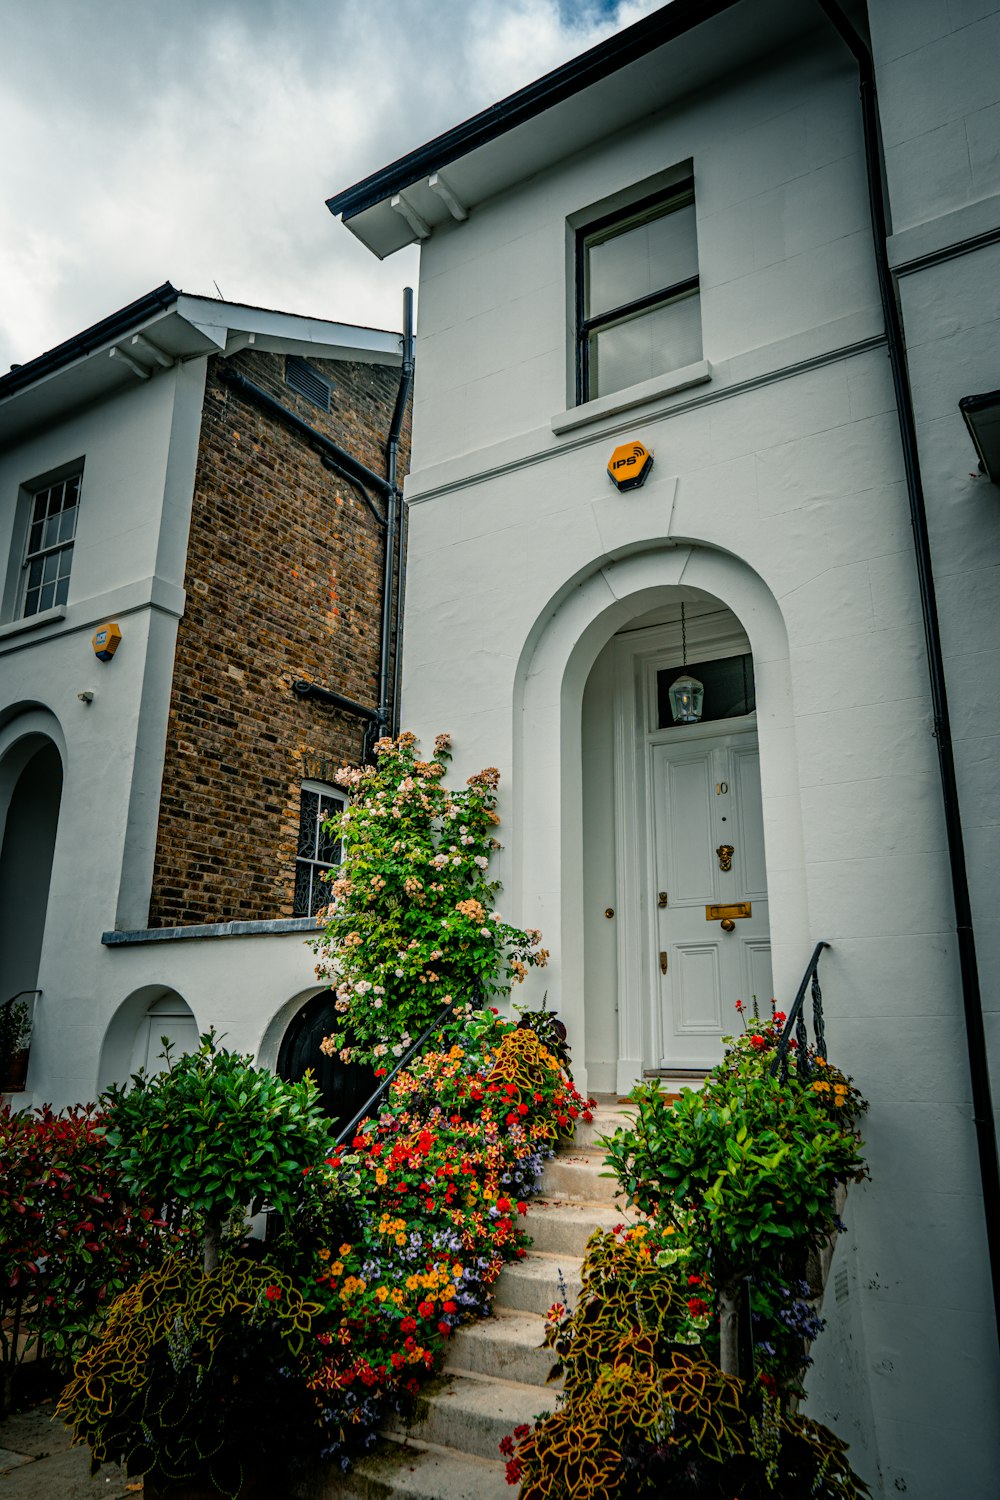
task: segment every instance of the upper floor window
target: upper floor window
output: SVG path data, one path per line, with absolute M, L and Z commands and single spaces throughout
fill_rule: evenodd
M 326 822 L 344 811 L 346 800 L 342 793 L 320 782 L 304 781 L 301 788 L 299 833 L 296 863 L 293 912 L 295 916 L 313 916 L 330 901 L 328 882 L 324 877 L 341 863 L 341 841 L 325 829 Z
M 579 403 L 626 388 L 702 359 L 698 266 L 693 180 L 689 179 L 665 192 L 580 228 L 577 235 L 577 296 L 578 330 L 577 395 Z
M 27 617 L 66 603 L 68 591 L 82 476 L 81 470 L 30 492 L 28 497 L 27 534 L 22 570 L 21 615 Z

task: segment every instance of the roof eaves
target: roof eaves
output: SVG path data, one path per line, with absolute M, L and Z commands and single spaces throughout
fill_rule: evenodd
M 536 117 L 622 67 L 737 4 L 743 0 L 674 0 L 669 4 L 401 158 L 327 200 L 329 211 L 347 220 L 512 129 Z
M 12 369 L 0 378 L 0 402 L 37 381 L 114 340 L 160 311 L 165 311 L 176 303 L 181 294 L 169 281 L 29 362 Z

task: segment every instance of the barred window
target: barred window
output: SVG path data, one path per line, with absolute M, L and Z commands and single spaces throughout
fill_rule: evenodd
M 66 603 L 73 552 L 82 474 L 78 472 L 31 493 L 27 537 L 23 567 L 22 617 L 27 617 Z
M 312 916 L 329 903 L 328 881 L 323 877 L 339 866 L 341 858 L 340 840 L 325 828 L 326 821 L 342 813 L 347 803 L 343 793 L 319 782 L 303 781 L 300 795 L 300 816 L 293 910 L 295 916 Z

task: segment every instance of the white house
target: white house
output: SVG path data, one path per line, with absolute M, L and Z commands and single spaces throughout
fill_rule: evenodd
M 232 1046 L 299 1076 L 324 1029 L 310 938 L 326 896 L 319 877 L 338 857 L 321 830 L 322 814 L 343 795 L 331 785 L 334 768 L 359 757 L 364 714 L 373 719 L 383 688 L 380 622 L 385 558 L 396 546 L 380 523 L 391 499 L 381 462 L 400 388 L 401 335 L 184 295 L 168 283 L 0 380 L 0 1001 L 37 993 L 26 1088 L 15 1104 L 87 1101 L 140 1065 L 156 1068 L 163 1034 L 185 1048 L 213 1024 Z M 102 634 L 121 639 L 109 660 Z
M 872 1100 L 867 1135 L 873 1182 L 853 1195 L 828 1291 L 809 1408 L 852 1443 L 852 1460 L 876 1492 L 942 1500 L 995 1494 L 1000 1462 L 997 1343 L 986 1220 L 998 1269 L 996 1148 L 981 1027 L 985 1009 L 996 1069 L 1000 928 L 990 902 L 996 881 L 1000 495 L 978 466 L 959 400 L 999 387 L 1000 13 L 994 0 L 872 0 L 843 9 L 831 0 L 677 0 L 654 15 L 330 200 L 329 207 L 380 258 L 417 241 L 421 254 L 402 720 L 426 739 L 451 730 L 461 772 L 496 763 L 503 776 L 505 906 L 514 920 L 541 927 L 555 960 L 538 982 L 564 1015 L 588 1088 L 622 1092 L 647 1071 L 709 1065 L 751 993 L 788 1003 L 818 940 L 830 1053 Z M 668 689 L 687 670 L 705 686 L 701 722 L 675 722 Z M 654 459 L 640 487 L 617 489 L 608 468 L 643 453 Z

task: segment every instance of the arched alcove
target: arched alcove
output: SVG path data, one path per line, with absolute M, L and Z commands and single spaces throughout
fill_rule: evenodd
M 0 847 L 0 1003 L 20 991 L 36 990 L 47 917 L 49 894 L 63 784 L 63 762 L 56 745 L 42 734 L 32 733 L 18 738 L 0 761 L 0 814 L 3 832 Z
M 197 1021 L 187 1002 L 172 988 L 155 984 L 142 987 L 127 997 L 117 1009 L 105 1033 L 99 1068 L 99 1089 L 124 1083 L 140 1068 L 153 1075 L 167 1066 L 162 1055 L 164 1037 L 169 1040 L 173 1058 L 197 1048 L 199 1033 Z
M 347 1123 L 375 1090 L 377 1082 L 372 1068 L 343 1062 L 338 1055 L 330 1057 L 321 1050 L 320 1044 L 342 1021 L 335 1008 L 335 991 L 326 990 L 307 999 L 289 1019 L 278 1049 L 276 1070 L 281 1077 L 289 1081 L 299 1081 L 310 1069 L 320 1092 L 326 1113 L 342 1125 Z

